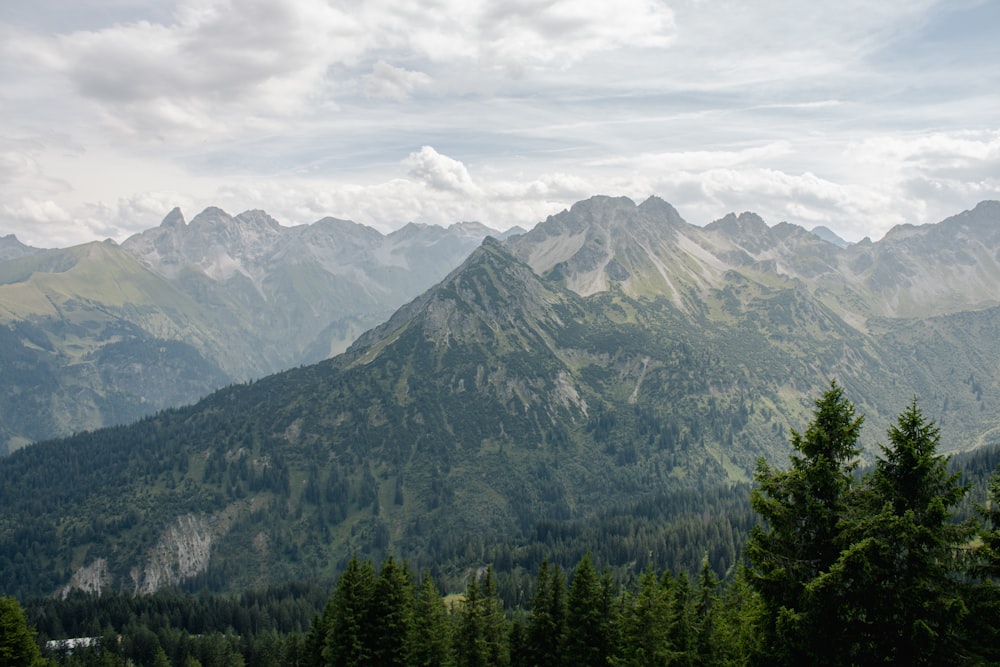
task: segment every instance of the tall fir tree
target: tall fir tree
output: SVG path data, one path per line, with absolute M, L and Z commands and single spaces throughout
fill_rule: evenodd
M 373 637 L 372 655 L 374 664 L 384 667 L 403 667 L 406 663 L 406 644 L 412 619 L 414 594 L 411 580 L 406 567 L 398 565 L 390 555 L 383 564 L 375 584 L 371 608 L 368 621 L 370 633 Z
M 531 664 L 535 667 L 559 667 L 562 663 L 562 652 L 566 629 L 565 579 L 559 566 L 551 566 L 545 558 L 540 567 L 533 599 L 527 633 L 527 651 Z
M 644 667 L 668 664 L 678 656 L 671 642 L 671 634 L 675 620 L 670 592 L 656 575 L 650 566 L 639 577 L 636 590 L 623 593 L 620 600 L 620 610 L 618 615 L 617 650 L 610 660 L 612 667 Z
M 450 625 L 445 605 L 435 584 L 429 573 L 425 572 L 417 593 L 407 644 L 407 664 L 411 667 L 451 667 L 454 663 L 451 640 Z
M 695 607 L 695 622 L 696 626 L 694 648 L 695 664 L 714 664 L 715 634 L 716 617 L 718 613 L 720 581 L 713 570 L 706 554 L 702 561 L 702 565 L 698 578 L 698 595 Z
M 967 610 L 960 553 L 974 533 L 971 523 L 955 523 L 952 513 L 970 488 L 959 481 L 960 474 L 948 472 L 947 458 L 936 453 L 940 437 L 939 428 L 924 417 L 915 398 L 888 431 L 889 446 L 883 446 L 875 467 L 855 494 L 852 512 L 843 522 L 843 531 L 837 543 L 843 550 L 836 563 L 808 587 L 820 610 L 828 616 L 837 630 L 825 659 L 832 664 L 884 662 L 911 665 L 956 664 L 969 654 L 963 631 Z
M 564 658 L 564 664 L 582 667 L 605 667 L 612 652 L 612 634 L 611 630 L 613 601 L 610 577 L 602 581 L 593 565 L 588 551 L 575 568 L 568 598 Z
M 6 596 L 0 596 L 0 667 L 33 667 L 44 665 L 39 648 L 35 641 L 35 633 L 28 625 L 23 609 L 15 598 Z
M 846 514 L 848 494 L 854 482 L 853 475 L 861 449 L 858 442 L 863 421 L 838 384 L 833 380 L 828 388 L 815 403 L 814 417 L 804 433 L 792 431 L 790 467 L 784 471 L 774 469 L 761 460 L 754 476 L 758 486 L 751 492 L 751 505 L 764 521 L 752 529 L 745 551 L 751 566 L 751 581 L 761 595 L 767 610 L 763 631 L 765 650 L 774 664 L 804 664 L 819 659 L 826 651 L 823 633 L 819 631 L 826 619 L 806 613 L 805 587 L 839 558 L 839 522 Z
M 509 633 L 508 624 L 497 591 L 495 576 L 490 565 L 481 578 L 475 575 L 471 576 L 466 590 L 466 596 L 458 611 L 455 641 L 455 654 L 458 667 L 504 667 L 509 664 L 509 649 L 507 644 Z
M 371 561 L 359 562 L 355 555 L 340 576 L 331 600 L 330 619 L 326 632 L 322 663 L 330 667 L 358 667 L 372 664 L 375 643 L 372 631 L 371 621 L 376 582 L 375 570 Z
M 971 572 L 977 581 L 968 598 L 970 609 L 967 628 L 970 643 L 975 645 L 977 654 L 988 664 L 1000 664 L 1000 467 L 989 478 L 986 504 L 977 504 L 977 512 L 985 523 L 980 529 L 978 547 L 975 551 Z

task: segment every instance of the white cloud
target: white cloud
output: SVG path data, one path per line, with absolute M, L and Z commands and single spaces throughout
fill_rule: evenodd
M 373 67 L 371 74 L 363 76 L 362 81 L 366 96 L 374 98 L 386 98 L 401 101 L 407 99 L 418 89 L 427 86 L 431 83 L 431 79 L 427 74 L 393 66 L 380 59 Z
M 824 1 L 791 4 L 784 0 L 620 0 L 614 3 L 591 0 L 280 0 L 167 0 L 119 3 L 74 24 L 87 7 L 57 13 L 60 0 L 45 0 L 33 21 L 0 26 L 0 110 L 5 122 L 0 139 L 0 232 L 23 230 L 81 243 L 96 234 L 119 237 L 155 224 L 176 204 L 191 216 L 210 204 L 233 211 L 262 207 L 283 222 L 311 222 L 327 214 L 352 218 L 386 231 L 409 220 L 444 223 L 474 218 L 495 226 L 527 225 L 594 193 L 665 197 L 691 222 L 704 223 L 732 210 L 755 209 L 768 220 L 827 225 L 849 238 L 880 234 L 897 222 L 932 222 L 1000 194 L 997 42 L 987 28 L 995 3 L 949 0 Z
M 473 181 L 465 165 L 461 162 L 439 153 L 433 148 L 429 146 L 423 146 L 419 152 L 411 153 L 403 163 L 408 167 L 410 175 L 436 190 L 451 191 L 467 195 L 479 193 L 479 189 Z

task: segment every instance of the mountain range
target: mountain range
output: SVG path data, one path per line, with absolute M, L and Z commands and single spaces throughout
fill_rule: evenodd
M 66 249 L 42 250 L 25 246 L 9 235 L 0 239 L 0 415 L 0 455 L 33 441 L 130 421 L 164 408 L 192 402 L 219 387 L 321 360 L 344 350 L 361 332 L 385 320 L 398 307 L 432 285 L 464 259 L 488 235 L 502 234 L 477 223 L 458 223 L 446 228 L 412 223 L 388 235 L 350 221 L 325 218 L 311 225 L 284 227 L 259 210 L 233 216 L 211 207 L 187 223 L 177 208 L 158 227 L 130 237 L 121 245 L 96 242 Z
M 768 225 L 752 212 L 727 216 L 702 228 L 689 224 L 665 201 L 594 197 L 504 240 L 487 237 L 460 265 L 332 358 L 220 390 L 194 405 L 164 411 L 135 423 L 26 447 L 0 461 L 0 587 L 39 595 L 75 588 L 146 591 L 193 582 L 227 590 L 331 574 L 353 555 L 399 554 L 415 565 L 447 562 L 458 568 L 477 566 L 492 543 L 524 544 L 543 521 L 613 521 L 663 493 L 704 489 L 748 480 L 759 456 L 775 461 L 787 456 L 789 430 L 805 428 L 815 398 L 835 378 L 867 419 L 862 439 L 870 458 L 886 427 L 914 397 L 943 430 L 942 451 L 967 450 L 997 442 L 1000 392 L 1000 202 L 986 202 L 935 225 L 896 227 L 880 241 L 841 246 L 793 224 Z M 181 243 L 169 241 L 173 220 L 122 245 L 86 245 L 87 252 L 132 247 L 128 260 L 150 274 L 182 281 Z M 194 285 L 231 282 L 263 295 L 287 282 L 256 277 L 261 255 L 203 252 Z M 259 238 L 274 226 L 255 213 L 246 233 Z

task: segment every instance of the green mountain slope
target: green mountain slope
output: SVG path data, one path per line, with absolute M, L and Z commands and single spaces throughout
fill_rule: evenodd
M 210 313 L 158 276 L 143 268 L 132 256 L 112 244 L 95 243 L 64 250 L 50 250 L 0 263 L 0 412 L 0 451 L 69 432 L 134 420 L 168 406 L 191 402 L 230 380 L 215 362 Z
M 948 448 L 963 448 L 993 438 L 1000 381 L 996 365 L 982 365 L 995 352 L 995 311 L 948 315 L 923 321 L 875 320 L 858 329 L 812 293 L 804 281 L 711 267 L 671 295 L 626 289 L 618 279 L 586 296 L 566 288 L 574 282 L 572 261 L 544 278 L 495 240 L 487 240 L 463 265 L 334 359 L 217 392 L 194 406 L 165 412 L 131 425 L 29 447 L 0 462 L 0 589 L 46 595 L 67 586 L 148 591 L 193 580 L 221 590 L 330 574 L 352 555 L 398 554 L 418 568 L 431 562 L 462 568 L 479 565 L 493 543 L 514 541 L 544 520 L 604 520 L 667 491 L 702 488 L 747 478 L 757 457 L 784 458 L 789 428 L 802 427 L 814 396 L 835 376 L 869 418 L 865 441 L 869 447 L 915 392 L 947 402 Z M 622 257 L 647 258 L 618 233 Z M 630 276 L 643 276 L 642 263 L 620 261 Z
M 109 242 L 43 252 L 20 244 L 10 236 L 0 242 L 0 370 L 0 455 L 34 441 L 133 420 L 171 406 L 192 402 L 221 386 L 323 359 L 343 351 L 360 333 L 390 317 L 392 311 L 434 283 L 465 258 L 491 230 L 472 222 L 443 228 L 412 224 L 388 235 L 352 222 L 327 218 L 310 225 L 284 227 L 259 210 L 232 216 L 211 207 L 186 224 L 179 210 L 172 211 L 160 226 L 129 238 L 121 247 Z

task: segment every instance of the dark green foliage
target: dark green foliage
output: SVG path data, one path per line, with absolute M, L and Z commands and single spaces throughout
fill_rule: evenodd
M 508 639 L 509 635 L 508 622 L 496 590 L 496 583 L 492 567 L 488 567 L 481 577 L 477 574 L 470 577 L 465 598 L 457 612 L 455 643 L 456 664 L 460 667 L 503 667 L 510 662 Z
M 374 664 L 389 667 L 403 667 L 406 663 L 406 648 L 413 619 L 414 591 L 407 568 L 399 566 L 391 556 L 383 563 L 376 583 L 368 622 L 369 630 L 376 639 L 373 643 L 372 657 Z
M 374 602 L 376 586 L 376 575 L 371 561 L 361 564 L 355 556 L 339 579 L 331 601 L 332 607 L 329 614 L 329 623 L 325 630 L 325 640 L 322 652 L 323 664 L 333 667 L 358 667 L 372 663 L 380 637 L 375 634 L 374 619 Z
M 977 511 L 985 521 L 985 525 L 980 532 L 981 546 L 976 554 L 978 562 L 977 573 L 987 578 L 1000 579 L 1000 468 L 996 469 L 989 481 L 987 501 L 977 507 Z
M 973 533 L 971 525 L 953 523 L 953 511 L 970 487 L 959 482 L 959 475 L 948 471 L 946 458 L 936 453 L 940 429 L 926 419 L 914 400 L 888 431 L 889 446 L 882 446 L 882 455 L 853 498 L 851 512 L 843 521 L 838 543 L 844 549 L 835 564 L 808 586 L 823 612 L 839 622 L 828 655 L 833 662 L 869 662 L 878 658 L 901 664 L 945 664 L 964 654 L 963 628 L 967 610 L 959 553 Z
M 407 664 L 411 667 L 449 667 L 454 664 L 450 621 L 445 605 L 435 584 L 429 573 L 425 573 L 418 590 L 413 610 L 413 619 L 407 639 Z
M 617 636 L 617 649 L 611 659 L 613 667 L 642 667 L 650 665 L 664 665 L 678 656 L 671 637 L 676 620 L 676 611 L 670 590 L 651 568 L 647 568 L 639 577 L 635 590 L 625 592 L 619 601 Z
M 43 664 L 38 646 L 35 642 L 35 632 L 28 627 L 24 612 L 17 600 L 6 596 L 0 596 L 0 667 L 35 667 Z
M 615 623 L 613 602 L 614 594 L 609 575 L 601 578 L 594 567 L 588 551 L 575 568 L 568 598 L 566 622 L 566 632 L 563 654 L 566 665 L 577 665 L 581 667 L 602 667 L 607 664 L 612 651 L 613 642 L 612 629 Z
M 805 598 L 805 587 L 837 561 L 841 547 L 839 523 L 847 514 L 849 493 L 854 480 L 852 475 L 860 449 L 858 442 L 863 418 L 855 415 L 855 408 L 834 381 L 829 388 L 817 401 L 813 419 L 803 434 L 793 430 L 791 465 L 787 471 L 778 471 L 761 461 L 756 475 L 758 486 L 751 494 L 751 504 L 765 522 L 752 530 L 746 548 L 747 556 L 754 569 L 752 581 L 768 607 L 768 620 L 774 623 L 766 628 L 767 651 L 781 661 L 793 664 L 819 660 L 829 647 L 810 643 L 824 636 L 817 630 L 827 622 L 820 605 L 813 614 Z
M 547 560 L 543 560 L 537 579 L 527 634 L 528 643 L 531 648 L 529 663 L 538 667 L 557 667 L 562 664 L 563 656 L 562 652 L 567 630 L 567 611 L 565 595 L 565 579 L 559 566 L 550 566 Z

